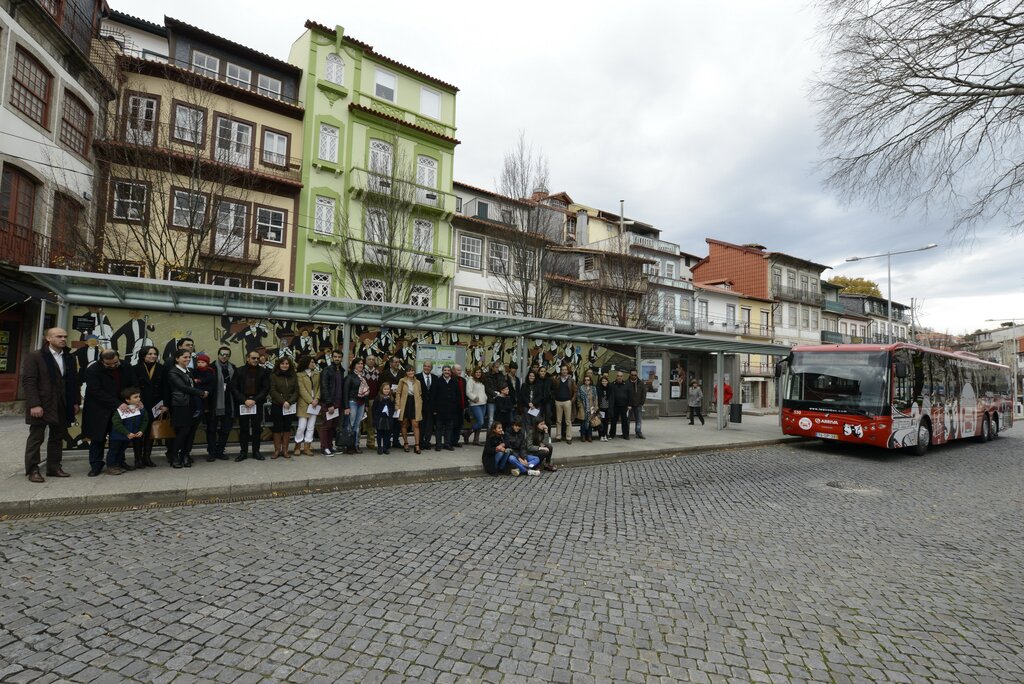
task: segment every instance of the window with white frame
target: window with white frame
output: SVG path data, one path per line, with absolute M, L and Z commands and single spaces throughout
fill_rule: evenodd
M 179 228 L 198 229 L 202 227 L 205 220 L 207 203 L 207 199 L 205 195 L 184 190 L 173 190 L 172 195 L 172 225 Z
M 787 323 L 788 327 L 793 328 L 797 328 L 798 308 L 796 305 L 787 305 Z
M 420 104 L 420 109 L 421 113 L 435 119 L 440 119 L 441 97 L 438 92 L 424 86 L 425 87 L 421 87 Z
M 489 271 L 494 274 L 504 275 L 509 273 L 509 246 L 503 243 L 492 241 L 489 244 Z
M 806 329 L 810 328 L 810 311 L 808 307 L 804 306 L 801 309 L 801 313 L 800 317 L 801 321 L 801 328 Z
M 433 252 L 434 231 L 434 225 L 430 221 L 422 219 L 415 219 L 413 225 L 413 249 L 418 252 L 425 253 L 429 253 Z
M 332 286 L 332 277 L 329 273 L 313 271 L 311 274 L 311 293 L 313 297 L 326 298 L 331 296 Z
M 121 181 L 115 181 L 114 184 L 112 217 L 127 221 L 145 221 L 148 202 L 148 187 L 144 184 Z
M 250 154 L 252 150 L 254 128 L 251 124 L 225 117 L 217 117 L 215 129 L 215 157 L 217 161 L 239 166 L 248 167 L 250 163 Z
M 665 262 L 665 277 L 670 279 L 674 279 L 676 271 L 675 263 L 671 262 Z
M 219 59 L 210 55 L 198 51 L 194 51 L 192 57 L 192 68 L 194 72 L 213 78 L 217 78 L 219 74 Z
M 430 307 L 432 300 L 432 291 L 429 286 L 421 285 L 413 285 L 411 288 L 409 304 L 418 307 Z
M 698 317 L 703 320 L 707 321 L 709 317 L 709 302 L 706 300 L 698 300 Z
M 459 260 L 459 265 L 463 267 L 478 270 L 482 269 L 482 253 L 483 239 L 468 235 L 460 235 Z
M 344 73 L 345 65 L 341 56 L 337 54 L 332 53 L 327 55 L 325 67 L 325 79 L 329 82 L 339 85 L 343 85 L 344 81 Z
M 839 324 L 841 334 L 846 335 L 848 332 L 848 326 L 847 322 L 844 321 Z
M 393 155 L 393 149 L 392 145 L 381 140 L 370 139 L 369 168 L 370 173 L 369 186 L 370 191 L 385 193 L 390 191 Z
M 247 222 L 247 212 L 248 208 L 245 204 L 223 200 L 217 202 L 214 237 L 214 253 L 219 256 L 224 256 L 238 258 L 244 257 Z
M 198 271 L 194 270 L 170 268 L 167 272 L 167 279 L 173 281 L 179 282 L 202 283 L 202 274 Z
M 726 304 L 726 320 L 727 324 L 731 325 L 735 325 L 736 321 L 736 315 L 737 313 L 736 306 L 732 304 Z
M 796 272 L 792 270 L 787 270 L 787 285 L 791 292 L 795 292 L 797 280 L 796 279 Z
M 337 127 L 321 122 L 319 130 L 319 144 L 318 153 L 319 159 L 333 163 L 337 163 L 338 159 L 338 150 L 339 130 Z
M 506 300 L 491 298 L 487 298 L 487 313 L 494 315 L 508 315 L 509 308 Z
M 524 316 L 534 317 L 534 304 L 527 304 L 526 310 L 523 309 L 522 302 L 517 301 L 512 303 L 512 311 L 515 316 Z
M 263 74 L 259 74 L 258 79 L 258 92 L 262 95 L 276 99 L 280 99 L 282 90 L 282 83 L 279 79 Z
M 367 243 L 376 245 L 387 248 L 392 242 L 389 235 L 390 232 L 387 214 L 383 209 L 371 208 L 366 211 L 365 220 L 365 238 Z
M 385 289 L 384 282 L 379 279 L 368 278 L 363 280 L 362 285 L 362 299 L 369 302 L 385 302 Z
M 800 274 L 800 282 L 801 290 L 805 293 L 809 291 L 809 277 L 805 274 Z
M 422 187 L 417 188 L 417 198 L 420 203 L 436 206 L 438 202 L 438 195 L 436 191 L 437 183 L 437 175 L 438 165 L 436 160 L 427 156 L 420 155 L 417 159 L 417 184 Z
M 335 199 L 317 195 L 315 209 L 314 231 L 319 234 L 328 235 L 334 234 L 335 211 Z
M 132 264 L 121 262 L 112 262 L 107 262 L 107 273 L 113 275 L 136 277 L 136 278 L 141 277 L 141 266 L 137 264 Z
M 272 291 L 276 292 L 281 291 L 282 287 L 281 282 L 275 280 L 257 279 L 252 279 L 250 286 L 252 289 L 262 291 Z
M 283 167 L 288 165 L 288 145 L 289 141 L 288 136 L 274 131 L 264 129 L 263 141 L 262 160 L 265 163 Z
M 261 241 L 278 244 L 283 244 L 283 240 L 286 216 L 283 210 L 266 207 L 258 207 L 256 213 L 256 220 L 257 236 Z
M 247 68 L 228 62 L 226 65 L 226 72 L 225 79 L 227 83 L 248 89 L 251 84 L 251 70 Z
M 778 328 L 782 326 L 783 319 L 782 304 L 774 304 L 772 311 L 772 319 L 774 327 Z
M 396 75 L 383 69 L 377 68 L 375 71 L 375 93 L 376 97 L 392 102 L 396 102 L 397 88 L 397 79 Z
M 819 314 L 817 310 L 810 310 L 810 328 L 813 330 L 819 330 Z
M 181 141 L 197 144 L 202 144 L 205 127 L 205 112 L 200 109 L 180 104 L 176 104 L 174 108 L 174 138 Z
M 457 309 L 461 311 L 476 312 L 481 312 L 481 297 L 472 295 L 467 295 L 459 294 L 457 297 Z
M 242 278 L 238 276 L 220 275 L 210 275 L 208 284 L 221 287 L 231 287 L 238 288 L 242 287 Z
M 158 102 L 156 98 L 137 95 L 130 95 L 128 99 L 128 107 L 125 124 L 125 139 L 127 143 L 150 146 L 154 145 L 156 141 L 156 130 L 158 114 Z

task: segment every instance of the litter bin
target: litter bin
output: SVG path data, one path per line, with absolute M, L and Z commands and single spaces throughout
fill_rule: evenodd
M 735 423 L 742 423 L 742 404 L 738 403 L 734 403 L 730 405 L 730 422 Z

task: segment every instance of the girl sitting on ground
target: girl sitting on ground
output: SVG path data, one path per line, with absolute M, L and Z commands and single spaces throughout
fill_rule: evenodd
M 485 470 L 488 474 L 494 475 L 506 472 L 508 456 L 504 439 L 503 423 L 495 421 L 491 426 L 486 439 L 482 455 L 482 463 Z
M 505 441 L 508 457 L 509 473 L 515 476 L 523 474 L 540 475 L 536 468 L 540 462 L 540 458 L 527 454 L 527 448 L 525 435 L 522 430 L 522 425 L 520 421 L 516 420 L 511 423 L 511 430 L 505 434 Z
M 544 421 L 540 421 L 535 426 L 527 442 L 527 452 L 531 458 L 536 457 L 541 465 L 541 469 L 552 472 L 556 471 L 556 467 L 552 465 L 551 460 L 553 453 L 553 447 L 551 437 L 547 425 Z

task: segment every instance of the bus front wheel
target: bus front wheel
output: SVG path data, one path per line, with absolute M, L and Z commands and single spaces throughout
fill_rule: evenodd
M 927 420 L 922 419 L 919 424 L 917 432 L 917 444 L 910 448 L 910 454 L 917 456 L 922 456 L 926 454 L 930 445 L 931 433 L 930 425 Z

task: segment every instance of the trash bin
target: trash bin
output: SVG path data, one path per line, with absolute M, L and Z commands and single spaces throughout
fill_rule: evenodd
M 742 423 L 742 404 L 738 403 L 734 403 L 730 405 L 730 422 L 735 423 Z

